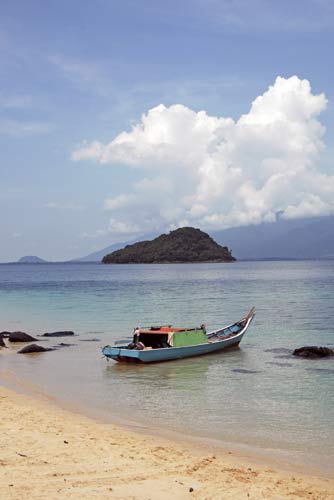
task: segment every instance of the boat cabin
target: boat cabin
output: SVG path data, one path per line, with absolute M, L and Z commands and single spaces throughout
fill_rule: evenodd
M 195 328 L 189 329 L 173 328 L 170 326 L 161 326 L 157 327 L 153 327 L 136 330 L 134 336 L 133 340 L 135 344 L 139 343 L 143 344 L 145 348 L 150 348 L 154 349 L 158 348 L 179 347 L 184 347 L 207 343 L 208 339 L 205 331 L 205 327 Z

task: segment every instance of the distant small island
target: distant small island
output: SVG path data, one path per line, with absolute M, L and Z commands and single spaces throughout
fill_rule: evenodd
M 185 227 L 170 232 L 169 234 L 163 234 L 156 238 L 150 241 L 144 241 L 129 245 L 122 249 L 113 252 L 103 257 L 102 263 L 106 264 L 115 263 L 119 264 L 134 263 L 185 263 L 208 262 L 232 262 L 236 260 L 232 255 L 229 249 L 218 244 L 207 234 L 198 229 L 190 227 Z
M 48 263 L 45 260 L 37 256 L 23 256 L 16 262 L 21 263 Z

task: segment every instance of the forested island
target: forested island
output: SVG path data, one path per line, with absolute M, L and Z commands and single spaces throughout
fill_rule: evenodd
M 185 227 L 170 232 L 169 234 L 163 234 L 156 238 L 150 241 L 144 241 L 129 245 L 122 249 L 113 252 L 103 257 L 102 262 L 106 264 L 115 263 L 119 264 L 134 263 L 174 263 L 219 262 L 232 262 L 236 260 L 232 255 L 230 250 L 226 247 L 218 244 L 207 234 L 201 230 L 190 227 Z

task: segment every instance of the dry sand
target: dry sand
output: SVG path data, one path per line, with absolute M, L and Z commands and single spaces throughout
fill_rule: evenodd
M 265 500 L 291 499 L 334 500 L 334 480 L 278 470 L 249 462 L 232 454 L 218 455 L 206 448 L 199 449 L 188 445 L 180 444 L 152 436 L 144 436 L 110 424 L 105 424 L 62 409 L 51 403 L 28 397 L 0 387 L 1 428 L 0 441 L 0 499 L 7 499 L 127 499 L 163 500 L 192 499 L 244 499 Z

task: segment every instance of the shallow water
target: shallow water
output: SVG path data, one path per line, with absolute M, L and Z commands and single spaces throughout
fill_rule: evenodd
M 0 355 L 0 366 L 37 385 L 42 392 L 74 404 L 106 419 L 121 418 L 158 429 L 176 431 L 225 446 L 238 446 L 294 464 L 304 464 L 330 473 L 334 465 L 334 359 L 306 360 L 290 356 L 293 349 L 307 344 L 334 346 L 334 262 L 239 262 L 232 264 L 143 265 L 56 264 L 52 265 L 0 265 L 0 330 L 22 330 L 34 335 L 49 331 L 64 329 L 75 330 L 79 335 L 71 339 L 50 339 L 43 345 L 55 345 L 61 341 L 77 344 L 57 351 L 27 356 L 16 356 L 16 345 Z M 178 325 L 195 326 L 205 322 L 208 330 L 233 322 L 246 314 L 254 304 L 257 314 L 239 349 L 209 356 L 153 365 L 120 365 L 101 358 L 100 346 L 122 339 L 129 339 L 134 326 L 167 323 Z M 98 337 L 99 342 L 81 342 Z

